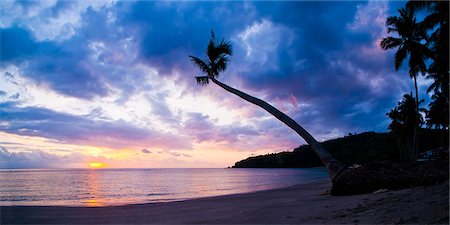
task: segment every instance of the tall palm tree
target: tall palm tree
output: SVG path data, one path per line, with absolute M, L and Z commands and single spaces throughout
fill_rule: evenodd
M 422 21 L 423 27 L 430 35 L 426 44 L 431 51 L 431 59 L 432 61 L 427 70 L 427 79 L 431 79 L 434 81 L 427 90 L 427 93 L 434 92 L 432 98 L 433 101 L 429 104 L 429 111 L 427 111 L 426 118 L 427 127 L 429 128 L 433 127 L 437 129 L 442 128 L 441 141 L 442 146 L 443 141 L 449 121 L 448 111 L 449 107 L 449 78 L 450 74 L 449 67 L 449 12 L 449 1 L 429 1 L 410 1 L 405 5 L 416 12 L 423 10 L 427 11 L 426 17 Z
M 421 41 L 427 38 L 426 32 L 422 23 L 417 23 L 416 20 L 413 9 L 407 7 L 399 10 L 400 16 L 387 17 L 386 24 L 388 28 L 388 33 L 397 33 L 398 37 L 388 36 L 381 41 L 381 47 L 385 50 L 396 48 L 398 49 L 394 57 L 394 62 L 395 68 L 397 71 L 408 57 L 409 75 L 414 81 L 416 108 L 416 112 L 419 112 L 419 100 L 417 82 L 417 76 L 419 72 L 424 75 L 427 69 L 426 66 L 425 61 L 430 55 L 428 48 Z M 418 134 L 419 122 L 417 119 L 414 130 L 413 141 L 413 147 L 416 156 L 418 153 Z
M 329 152 L 322 148 L 318 142 L 307 131 L 291 118 L 266 102 L 229 86 L 215 79 L 219 76 L 219 73 L 225 71 L 227 67 L 227 63 L 229 62 L 228 56 L 232 55 L 231 43 L 223 41 L 216 42 L 214 32 L 212 32 L 212 36 L 207 47 L 206 53 L 206 57 L 204 60 L 194 56 L 189 56 L 193 63 L 206 75 L 195 77 L 198 84 L 203 85 L 207 85 L 211 81 L 227 91 L 238 96 L 243 99 L 264 109 L 299 134 L 311 147 L 325 165 L 332 181 L 334 181 L 339 174 L 345 169 L 344 165 L 332 156 Z
M 432 62 L 429 67 L 427 73 L 428 71 L 427 79 L 433 79 L 434 81 L 428 89 L 427 92 L 442 92 L 448 101 L 449 89 L 449 45 L 449 27 L 448 23 L 449 19 L 449 1 L 410 1 L 405 5 L 416 12 L 425 9 L 428 11 L 428 15 L 422 20 L 423 28 L 430 33 L 430 37 L 428 39 L 426 44 L 430 49 L 432 54 L 431 55 Z

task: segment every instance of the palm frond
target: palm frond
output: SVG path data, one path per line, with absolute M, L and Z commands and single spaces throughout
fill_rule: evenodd
M 391 49 L 397 47 L 402 44 L 402 40 L 401 38 L 389 37 L 391 36 L 385 38 L 384 37 L 380 43 L 380 46 L 385 50 Z
M 227 67 L 227 64 L 229 60 L 227 56 L 223 55 L 218 59 L 218 60 L 216 64 L 217 70 L 219 72 L 225 71 Z
M 198 85 L 203 86 L 205 86 L 209 84 L 209 80 L 208 76 L 196 76 L 195 78 Z
M 426 29 L 432 30 L 434 27 L 438 25 L 441 19 L 439 14 L 435 13 L 434 13 L 425 17 L 422 22 L 421 25 Z
M 402 8 L 398 10 L 400 14 L 400 19 L 402 20 L 409 21 L 413 19 L 414 18 L 413 14 L 414 15 L 412 10 L 407 8 Z
M 220 55 L 224 54 L 226 55 L 230 55 L 231 57 L 232 53 L 232 50 L 230 42 L 228 41 L 225 42 L 223 39 L 216 47 L 217 51 Z
M 200 59 L 194 56 L 190 56 L 189 54 L 189 58 L 190 57 L 192 62 L 199 67 L 201 71 L 207 74 L 209 74 L 210 70 L 209 65 L 208 67 L 207 63 Z
M 432 91 L 433 91 L 437 92 L 435 90 L 437 89 L 437 85 L 434 81 L 427 89 L 426 92 L 429 93 Z M 430 79 L 427 75 L 426 79 Z
M 389 26 L 395 26 L 398 22 L 399 18 L 396 16 L 391 16 L 387 18 L 386 21 L 386 25 Z
M 412 10 L 417 11 L 423 9 L 427 9 L 427 10 L 431 9 L 432 1 L 409 1 L 406 3 L 406 7 Z
M 400 46 L 395 54 L 394 59 L 395 70 L 399 70 L 399 69 L 401 66 L 407 55 L 407 50 L 404 46 Z
M 389 34 L 390 33 L 394 33 L 398 32 L 398 29 L 395 27 L 389 27 L 387 29 Z

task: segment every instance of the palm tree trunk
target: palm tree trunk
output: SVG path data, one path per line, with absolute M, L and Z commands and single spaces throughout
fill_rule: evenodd
M 331 155 L 331 154 L 320 146 L 320 145 L 307 131 L 291 118 L 263 100 L 256 98 L 222 83 L 214 78 L 209 77 L 213 82 L 224 89 L 240 97 L 245 100 L 258 106 L 264 109 L 271 114 L 295 131 L 307 142 L 325 165 L 328 171 L 330 177 L 332 181 L 345 169 L 345 166 Z
M 413 151 L 412 162 L 413 162 L 417 159 L 419 152 L 419 111 L 418 107 L 419 103 L 418 98 L 419 98 L 418 94 L 417 79 L 416 81 L 417 73 L 414 77 L 415 92 L 416 98 L 415 97 L 416 103 L 416 114 L 417 112 L 416 119 L 416 125 L 414 130 L 413 147 Z

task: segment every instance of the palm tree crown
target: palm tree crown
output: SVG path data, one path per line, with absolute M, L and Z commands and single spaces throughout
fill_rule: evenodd
M 202 85 L 206 85 L 209 83 L 209 79 L 218 77 L 220 72 L 222 72 L 226 70 L 229 61 L 228 56 L 232 56 L 232 51 L 231 44 L 227 41 L 228 42 L 223 41 L 223 40 L 217 43 L 215 40 L 214 30 L 211 33 L 211 38 L 208 44 L 207 50 L 204 52 L 208 59 L 203 60 L 194 56 L 189 56 L 194 64 L 198 66 L 202 72 L 206 73 L 207 76 L 197 76 L 195 77 L 198 84 Z
M 427 121 L 426 121 L 428 129 L 433 127 L 437 128 L 445 129 L 448 127 L 449 121 L 449 113 L 447 96 L 440 92 L 436 92 L 432 97 L 433 101 L 429 103 L 429 109 L 427 112 L 426 117 Z
M 429 54 L 428 50 L 422 41 L 426 37 L 426 33 L 424 29 L 422 29 L 422 23 L 417 23 L 412 8 L 399 9 L 400 17 L 394 16 L 387 18 L 386 24 L 388 27 L 388 33 L 397 33 L 400 37 L 394 37 L 390 36 L 385 38 L 381 41 L 381 47 L 386 50 L 398 47 L 397 51 L 394 57 L 394 61 L 395 69 L 398 70 L 401 66 L 403 62 L 409 54 L 409 60 L 408 65 L 410 69 L 409 73 L 412 78 L 416 76 L 418 72 L 425 73 L 426 71 L 426 67 L 425 60 Z

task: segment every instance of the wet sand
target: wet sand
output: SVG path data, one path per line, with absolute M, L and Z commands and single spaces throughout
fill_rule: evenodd
M 1 224 L 163 224 L 327 224 L 402 224 L 406 223 L 433 224 L 449 224 L 449 185 L 448 181 L 437 185 L 377 193 L 349 196 L 332 196 L 324 193 L 332 187 L 330 181 L 323 181 L 280 189 L 240 194 L 194 199 L 176 202 L 156 203 L 108 207 L 56 207 L 30 206 L 0 207 Z

